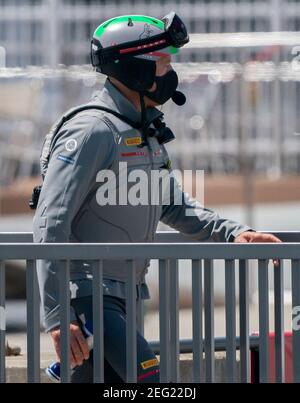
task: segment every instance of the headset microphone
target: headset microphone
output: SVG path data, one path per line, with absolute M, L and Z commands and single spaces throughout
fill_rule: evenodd
M 179 91 L 175 91 L 175 92 L 172 97 L 173 102 L 179 106 L 181 106 L 185 104 L 186 102 L 186 97 L 183 93 Z

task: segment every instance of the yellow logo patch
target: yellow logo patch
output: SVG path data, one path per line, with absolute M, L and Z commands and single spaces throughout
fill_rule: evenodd
M 141 363 L 141 365 L 144 370 L 158 365 L 158 361 L 155 357 L 155 359 L 152 359 Z
M 133 146 L 140 145 L 142 141 L 141 138 L 142 137 L 133 137 L 129 138 L 126 138 L 125 140 L 125 144 L 128 146 Z

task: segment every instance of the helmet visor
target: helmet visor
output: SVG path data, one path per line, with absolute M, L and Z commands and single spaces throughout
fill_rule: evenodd
M 172 11 L 162 19 L 165 25 L 165 30 L 169 35 L 173 46 L 179 48 L 185 45 L 185 44 L 189 42 L 189 38 L 187 30 L 185 25 L 175 12 Z

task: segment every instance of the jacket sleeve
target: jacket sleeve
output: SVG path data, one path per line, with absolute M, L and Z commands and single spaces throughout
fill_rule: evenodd
M 114 159 L 116 146 L 113 134 L 103 121 L 98 116 L 78 116 L 62 126 L 59 137 L 51 154 L 49 165 L 44 181 L 33 223 L 34 233 L 34 242 L 51 243 L 65 243 L 70 241 L 71 227 L 72 221 L 95 182 L 98 171 L 109 167 Z M 49 331 L 55 327 L 59 326 L 59 284 L 58 273 L 62 266 L 62 261 L 38 261 L 37 271 L 40 291 L 45 320 L 46 331 Z M 71 307 L 71 320 L 76 320 L 75 314 Z
M 164 223 L 184 234 L 198 241 L 203 241 L 212 240 L 218 242 L 232 242 L 236 236 L 246 231 L 250 231 L 252 230 L 249 226 L 242 225 L 230 220 L 222 218 L 215 212 L 202 206 L 199 202 L 192 200 L 187 193 L 182 191 L 176 179 L 172 173 L 170 173 L 170 191 L 167 198 L 164 197 L 162 214 L 160 220 Z

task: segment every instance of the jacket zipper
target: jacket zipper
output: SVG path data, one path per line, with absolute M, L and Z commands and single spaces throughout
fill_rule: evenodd
M 150 211 L 152 211 L 152 208 L 153 206 L 153 219 L 151 215 L 152 222 L 152 224 L 150 219 L 149 227 L 150 225 L 149 231 L 151 231 L 150 234 L 150 240 L 153 241 L 154 239 L 154 230 L 156 213 L 157 209 L 157 205 L 155 204 L 152 206 L 151 203 L 151 193 L 150 196 L 150 203 L 151 207 Z M 152 168 L 154 169 L 153 155 L 153 151 L 152 147 L 149 147 L 150 149 L 151 170 L 152 172 Z M 160 191 L 159 187 L 158 189 L 158 193 Z M 151 177 L 151 171 L 150 173 L 150 179 Z
M 153 237 L 150 232 L 153 226 L 151 221 L 152 219 L 152 209 L 153 207 L 151 203 L 151 173 L 153 166 L 154 168 L 152 153 L 152 148 L 150 140 L 149 142 L 150 138 L 148 141 L 149 156 L 150 164 L 150 171 L 149 176 L 150 182 L 150 186 L 149 199 L 150 197 L 149 204 L 149 220 L 148 222 L 146 234 L 147 240 L 153 240 Z M 148 181 L 148 185 L 149 187 L 149 183 Z

